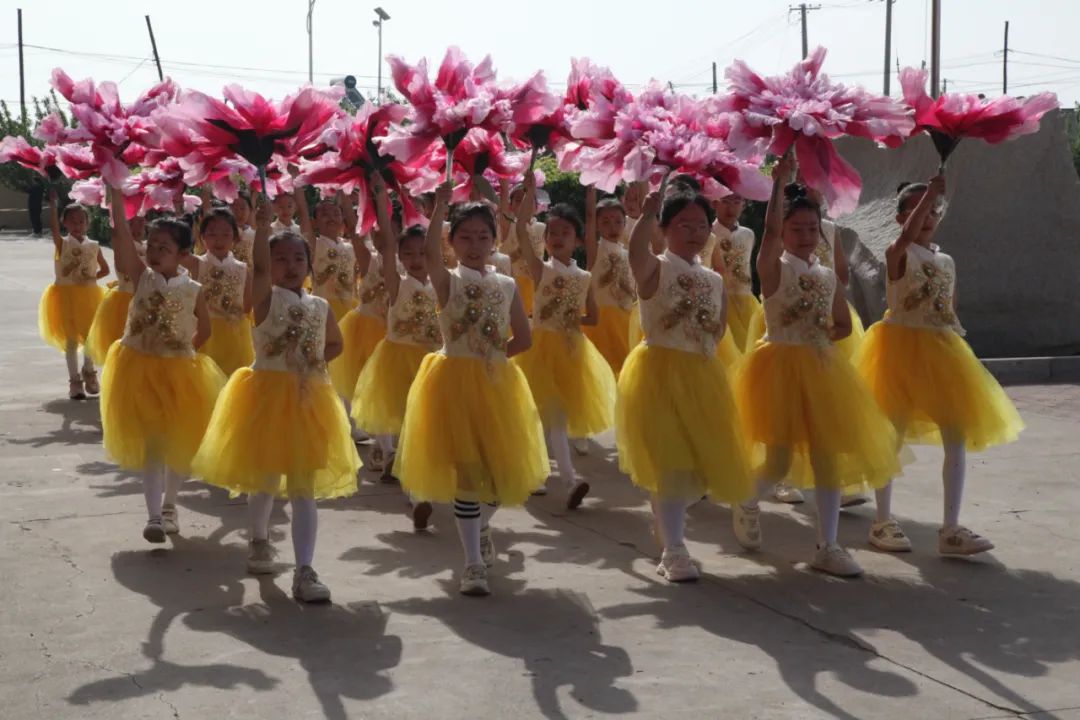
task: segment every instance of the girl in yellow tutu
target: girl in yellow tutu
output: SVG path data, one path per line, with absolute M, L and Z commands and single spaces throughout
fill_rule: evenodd
M 525 195 L 520 203 L 515 230 L 536 289 L 532 317 L 532 344 L 529 350 L 515 357 L 514 361 L 524 372 L 540 415 L 567 494 L 567 509 L 577 509 L 591 487 L 586 481 L 579 482 L 571 459 L 569 437 L 582 438 L 603 432 L 613 424 L 615 378 L 608 363 L 582 331 L 581 326 L 596 324 L 598 312 L 589 272 L 577 268 L 572 256 L 584 235 L 581 220 L 570 206 L 558 204 L 549 209 L 544 236 L 545 247 L 551 259 L 545 262 L 533 252 L 527 234 L 527 225 L 535 200 L 535 178 L 528 172 L 525 178 Z
M 194 464 L 195 473 L 205 481 L 237 493 L 248 493 L 251 536 L 247 569 L 253 574 L 273 573 L 274 566 L 267 528 L 275 497 L 288 498 L 292 512 L 292 537 L 296 562 L 292 587 L 293 597 L 304 602 L 328 601 L 331 593 L 312 568 L 317 532 L 316 499 L 353 495 L 360 461 L 351 438 L 347 416 L 326 375 L 326 360 L 339 353 L 343 342 L 326 300 L 310 295 L 302 286 L 311 269 L 309 245 L 296 231 L 277 232 L 269 239 L 269 213 L 262 202 L 256 211 L 255 270 L 253 281 L 255 356 L 253 366 L 236 371 L 223 391 Z
M 134 291 L 133 279 L 116 269 L 118 281 L 107 290 L 95 313 L 85 345 L 85 351 L 95 364 L 102 365 L 111 345 L 123 336 L 129 307 Z M 141 216 L 135 216 L 128 221 L 136 253 L 145 261 L 145 242 L 146 220 Z
M 113 247 L 118 272 L 133 279 L 134 292 L 123 337 L 110 347 L 104 367 L 101 407 L 105 454 L 126 470 L 141 471 L 148 518 L 142 537 L 153 543 L 165 542 L 166 534 L 179 532 L 175 498 L 204 434 L 225 377 L 209 357 L 195 352 L 212 333 L 205 292 L 181 264 L 181 258 L 192 249 L 192 234 L 189 225 L 172 217 L 162 217 L 149 225 L 145 261 L 138 255 L 123 209 L 123 194 L 112 189 Z
M 844 577 L 859 576 L 863 570 L 836 541 L 841 496 L 845 488 L 857 489 L 864 483 L 880 488 L 898 468 L 895 433 L 850 363 L 832 344 L 849 333 L 851 321 L 845 297 L 833 271 L 821 265 L 814 253 L 820 241 L 821 208 L 800 185 L 783 186 L 791 171 L 794 159 L 788 154 L 774 168 L 774 187 L 767 211 L 765 231 L 757 261 L 766 318 L 766 335 L 741 364 L 736 389 L 747 439 L 764 452 L 764 462 L 757 474 L 757 496 L 750 503 L 733 505 L 734 530 L 740 543 L 750 550 L 761 546 L 760 510 L 757 503 L 793 468 L 792 483 L 804 487 L 814 487 L 817 507 L 818 548 L 811 565 L 822 572 Z
M 396 257 L 407 272 L 399 274 L 395 263 L 382 263 L 382 270 L 390 305 L 386 337 L 379 341 L 358 379 L 352 405 L 352 416 L 357 426 L 375 437 L 386 458 L 386 475 L 392 476 L 396 440 L 401 432 L 409 390 L 425 356 L 441 347 L 442 339 L 437 315 L 435 291 L 428 277 L 426 251 L 426 232 L 419 224 L 405 230 L 399 239 L 393 237 L 386 210 L 387 200 L 384 183 L 377 175 L 374 184 L 374 198 L 383 248 L 388 258 Z M 413 526 L 419 530 L 426 528 L 432 509 L 430 501 L 412 503 Z
M 540 418 L 523 372 L 507 359 L 528 349 L 532 341 L 527 314 L 514 280 L 491 270 L 487 264 L 496 236 L 496 221 L 490 205 L 472 202 L 459 207 L 451 224 L 450 241 L 460 264 L 448 271 L 442 263 L 441 229 L 452 187 L 448 182 L 439 188 L 426 242 L 427 267 L 440 309 L 439 318 L 444 345 L 439 352 L 426 355 L 410 390 L 395 468 L 405 490 L 420 501 L 453 503 L 466 563 L 459 590 L 466 595 L 488 595 L 486 566 L 493 563 L 495 554 L 488 522 L 497 504 L 520 505 L 543 483 L 549 471 Z
M 1024 424 L 1009 398 L 963 340 L 964 331 L 956 314 L 956 272 L 953 259 L 931 242 L 944 211 L 945 177 L 940 175 L 923 184 L 901 185 L 897 205 L 897 221 L 904 226 L 899 236 L 886 250 L 888 311 L 884 319 L 869 328 L 856 361 L 881 409 L 894 423 L 900 436 L 913 442 L 943 445 L 944 521 L 939 533 L 939 552 L 944 555 L 970 555 L 993 549 L 991 541 L 958 524 L 965 478 L 966 450 L 974 451 L 1016 440 Z M 892 482 L 877 491 L 877 521 L 871 528 L 869 542 L 877 548 L 892 551 L 910 551 L 910 542 L 891 515 Z
M 751 496 L 749 466 L 725 366 L 717 351 L 726 330 L 723 277 L 702 265 L 700 258 L 714 218 L 710 202 L 694 192 L 680 189 L 661 200 L 658 193 L 649 194 L 630 241 L 629 259 L 637 284 L 644 341 L 631 350 L 619 378 L 616 414 L 616 437 L 621 468 L 639 486 L 651 493 L 653 510 L 664 549 L 657 572 L 671 582 L 695 581 L 700 575 L 684 544 L 685 509 L 706 494 L 718 500 L 737 502 Z M 657 256 L 649 249 L 651 238 L 662 231 L 667 250 Z
M 714 201 L 713 206 L 717 218 L 713 226 L 713 232 L 717 239 L 711 266 L 723 275 L 727 302 L 727 328 L 740 353 L 746 350 L 750 324 L 755 312 L 760 309 L 760 303 L 753 293 L 750 264 L 755 238 L 753 230 L 738 223 L 745 204 L 743 198 L 735 193 Z
M 65 354 L 69 375 L 69 398 L 75 400 L 85 399 L 87 394 L 96 395 L 99 391 L 98 380 L 92 357 L 85 348 L 81 375 L 78 362 L 78 347 L 86 343 L 96 311 L 104 296 L 104 289 L 97 284 L 98 279 L 107 276 L 110 270 L 97 242 L 86 237 L 89 224 L 89 214 L 83 206 L 76 204 L 65 206 L 62 216 L 57 213 L 55 192 L 50 192 L 49 201 L 51 227 L 54 245 L 54 282 L 46 288 L 39 302 L 39 331 L 42 338 Z M 61 223 L 68 230 L 68 235 L 62 234 Z
M 527 312 L 531 313 L 534 305 L 535 285 L 529 270 L 515 225 L 517 221 L 519 208 L 525 193 L 524 185 L 519 183 L 513 186 L 508 193 L 504 191 L 500 196 L 499 223 L 500 251 L 508 255 L 511 261 L 513 274 Z M 536 220 L 531 214 L 526 225 L 527 231 L 526 235 L 531 245 L 534 255 L 543 255 L 545 223 Z
M 202 286 L 210 313 L 212 333 L 199 352 L 212 358 L 228 377 L 239 368 L 249 366 L 254 358 L 252 331 L 248 315 L 252 307 L 252 278 L 245 263 L 235 258 L 231 252 L 240 238 L 240 231 L 230 210 L 223 207 L 213 207 L 204 213 L 199 224 L 199 234 L 206 252 L 200 255 L 187 255 L 182 263 Z
M 376 232 L 373 237 L 365 237 L 353 245 L 360 281 L 357 305 L 338 321 L 344 343 L 343 353 L 329 365 L 330 376 L 335 389 L 346 403 L 347 409 L 353 398 L 358 378 L 364 366 L 378 344 L 386 335 L 386 322 L 389 305 L 382 263 L 387 259 L 396 269 L 396 257 L 383 253 L 381 233 Z M 381 473 L 385 467 L 385 451 L 377 444 L 372 449 L 367 468 Z M 350 225 L 355 227 L 355 221 L 349 219 Z M 391 237 L 395 236 L 391 226 Z
M 629 351 L 629 334 L 631 311 L 635 309 L 637 296 L 629 266 L 628 253 L 622 241 L 627 219 L 623 205 L 616 198 L 606 198 L 597 204 L 595 188 L 590 186 L 586 192 L 586 269 L 592 273 L 593 290 L 599 310 L 597 323 L 584 329 L 585 334 L 596 346 L 617 376 Z
M 341 236 L 346 227 L 345 216 L 341 206 L 332 199 L 323 199 L 315 205 L 314 222 L 309 214 L 303 190 L 296 192 L 301 230 L 311 249 L 313 261 L 312 294 L 327 300 L 336 321 L 341 321 L 356 303 L 357 260 L 353 242 Z

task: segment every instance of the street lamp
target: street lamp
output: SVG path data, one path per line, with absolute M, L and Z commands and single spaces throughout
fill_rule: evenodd
M 382 42 L 382 29 L 384 21 L 391 19 L 389 15 L 382 7 L 377 7 L 373 10 L 379 18 L 372 23 L 378 28 L 378 50 L 377 91 L 377 103 L 381 105 L 382 95 L 382 65 L 383 61 Z
M 307 16 L 307 30 L 309 37 L 309 84 L 313 82 L 313 37 L 312 33 L 313 27 L 312 22 L 313 12 L 313 8 L 316 0 L 308 0 L 309 6 Z

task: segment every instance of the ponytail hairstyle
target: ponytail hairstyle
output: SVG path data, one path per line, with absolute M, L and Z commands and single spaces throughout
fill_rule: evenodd
M 811 197 L 806 186 L 796 183 L 790 183 L 784 187 L 783 219 L 787 220 L 796 212 L 802 210 L 811 210 L 821 222 L 822 218 L 822 209 L 820 204 Z
M 715 212 L 710 201 L 699 193 L 688 189 L 684 189 L 685 186 L 676 186 L 676 190 L 667 194 L 663 201 L 660 216 L 659 224 L 662 229 L 666 229 L 678 214 L 691 205 L 698 205 L 704 212 L 710 226 L 715 222 Z

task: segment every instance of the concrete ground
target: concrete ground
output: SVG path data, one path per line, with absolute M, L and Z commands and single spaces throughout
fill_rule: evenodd
M 941 513 L 940 450 L 917 448 L 918 460 L 899 483 L 893 507 L 917 548 L 910 555 L 882 555 L 865 544 L 872 506 L 843 513 L 841 538 L 868 573 L 856 582 L 825 578 L 806 569 L 813 542 L 812 506 L 766 507 L 764 552 L 747 555 L 735 545 L 727 508 L 705 503 L 690 510 L 689 545 L 706 572 L 697 585 L 670 587 L 657 578 L 647 502 L 617 470 L 611 436 L 601 436 L 578 466 L 595 488 L 582 511 L 567 513 L 557 493 L 495 516 L 498 557 L 490 599 L 462 598 L 455 591 L 461 556 L 451 517 L 440 508 L 431 533 L 413 533 L 399 489 L 367 480 L 356 497 L 322 504 L 316 567 L 334 592 L 334 605 L 301 607 L 289 598 L 289 573 L 260 579 L 245 576 L 244 503 L 192 480 L 180 497 L 182 534 L 160 550 L 140 538 L 145 515 L 139 479 L 111 466 L 103 456 L 97 402 L 68 402 L 63 359 L 39 340 L 34 322 L 38 296 L 51 277 L 50 246 L 42 240 L 0 242 L 0 457 L 5 468 L 0 491 L 0 718 L 600 718 L 1080 718 L 1080 566 L 1076 517 L 1080 504 L 1080 387 L 1065 385 L 1010 388 L 1029 427 L 1020 442 L 969 458 L 969 494 L 962 519 L 999 545 L 994 553 L 970 561 L 942 560 L 934 552 Z M 286 508 L 275 509 L 273 534 L 283 562 L 291 559 Z

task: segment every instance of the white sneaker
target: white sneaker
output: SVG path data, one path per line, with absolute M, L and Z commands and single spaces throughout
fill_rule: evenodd
M 157 544 L 166 542 L 166 533 L 161 518 L 151 518 L 144 527 L 143 536 L 148 542 Z
M 819 547 L 811 563 L 811 567 L 821 572 L 838 577 L 848 578 L 862 576 L 863 570 L 845 549 L 833 543 Z
M 588 438 L 577 438 L 572 440 L 571 441 L 571 446 L 579 456 L 587 456 L 590 450 Z
M 968 556 L 991 550 L 996 546 L 986 538 L 979 535 L 965 527 L 957 525 L 950 528 L 940 528 L 939 533 L 939 553 L 948 556 Z
M 733 530 L 737 540 L 742 547 L 748 550 L 756 550 L 760 548 L 762 543 L 762 534 L 760 522 L 760 507 L 746 507 L 736 502 L 732 507 Z
M 173 505 L 165 504 L 162 509 L 162 522 L 164 529 L 167 534 L 177 534 L 179 533 L 177 508 Z
M 249 544 L 249 555 L 247 561 L 247 572 L 254 575 L 267 574 L 272 574 L 275 570 L 275 552 L 268 540 L 252 540 Z
M 854 494 L 846 494 L 841 497 L 840 508 L 848 508 L 860 506 L 868 502 L 867 496 L 860 493 Z
M 896 520 L 891 518 L 886 521 L 876 522 L 871 526 L 868 539 L 871 545 L 886 552 L 910 552 L 912 548 L 910 541 Z
M 685 546 L 678 546 L 664 550 L 661 560 L 657 568 L 657 573 L 670 582 L 675 583 L 697 581 L 700 576 L 700 572 L 692 560 Z
M 790 504 L 799 504 L 805 501 L 804 494 L 798 489 L 784 482 L 780 482 L 773 487 L 772 496 L 778 502 Z
M 465 566 L 462 576 L 459 590 L 461 594 L 468 596 L 486 596 L 490 594 L 490 590 L 487 580 L 487 574 L 486 567 L 482 564 L 474 564 Z
M 331 598 L 331 594 L 329 588 L 319 580 L 318 575 L 311 566 L 306 565 L 296 569 L 294 573 L 292 591 L 294 598 L 306 603 L 329 602 Z
M 491 527 L 487 525 L 481 529 L 480 538 L 480 546 L 481 558 L 485 567 L 493 567 L 496 556 L 496 551 L 493 543 Z
M 590 490 L 589 482 L 581 481 L 573 485 L 568 496 L 566 504 L 567 509 L 574 510 L 581 506 L 584 499 Z

